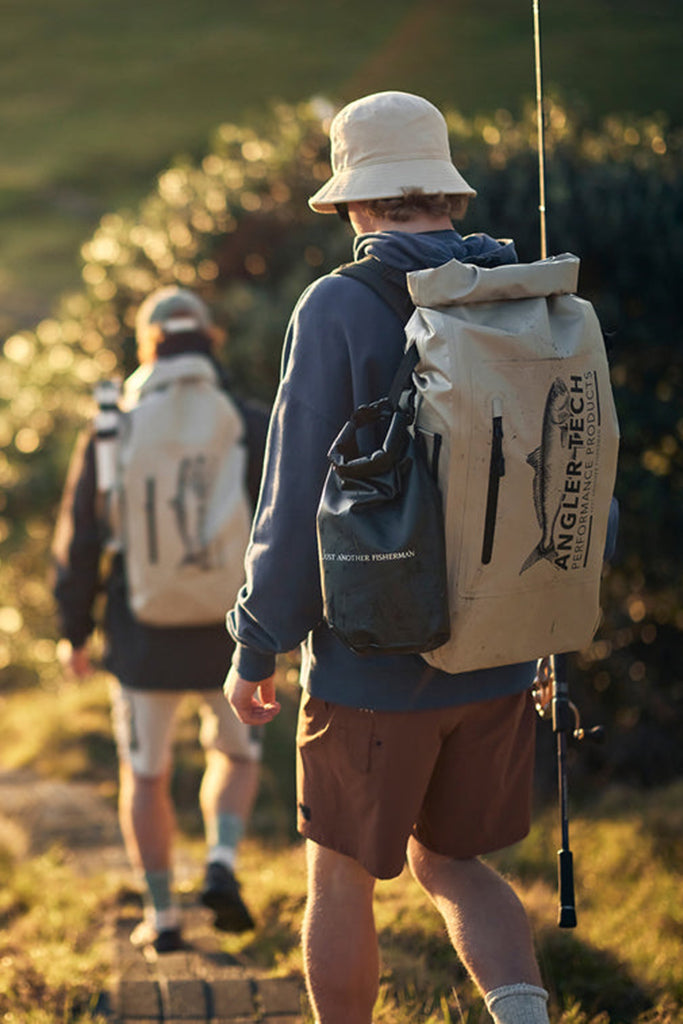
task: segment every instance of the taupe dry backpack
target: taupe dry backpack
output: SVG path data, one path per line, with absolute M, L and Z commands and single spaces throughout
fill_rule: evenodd
M 582 649 L 591 641 L 600 617 L 599 592 L 609 513 L 616 473 L 619 433 L 602 333 L 592 304 L 575 296 L 580 260 L 569 254 L 533 263 L 484 268 L 456 261 L 407 274 L 408 290 L 415 309 L 406 326 L 407 349 L 413 348 L 414 429 L 425 437 L 443 497 L 451 634 L 448 643 L 422 656 L 435 667 L 453 673 L 532 660 L 549 654 Z M 352 274 L 372 285 L 363 274 Z

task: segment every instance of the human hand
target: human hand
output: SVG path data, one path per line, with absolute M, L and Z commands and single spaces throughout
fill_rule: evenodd
M 231 666 L 223 688 L 224 693 L 239 720 L 248 725 L 262 725 L 271 721 L 280 712 L 280 705 L 276 699 L 274 677 L 270 677 L 257 683 L 250 682 L 242 678 L 234 667 Z
M 82 679 L 87 677 L 93 673 L 92 665 L 87 651 L 85 647 L 79 648 L 72 648 L 69 658 L 68 663 L 69 668 L 77 678 Z

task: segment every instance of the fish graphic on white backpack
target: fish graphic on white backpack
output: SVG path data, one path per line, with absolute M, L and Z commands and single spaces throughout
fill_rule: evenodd
M 202 455 L 196 455 L 191 458 L 184 458 L 180 461 L 178 469 L 176 493 L 170 501 L 175 517 L 179 533 L 184 546 L 183 565 L 196 565 L 205 570 L 212 568 L 209 549 L 206 538 L 206 520 L 211 484 L 211 477 L 206 457 Z
M 542 534 L 539 542 L 522 565 L 520 575 L 544 558 L 552 562 L 556 556 L 554 530 L 564 493 L 566 467 L 570 454 L 568 442 L 570 411 L 570 399 L 568 387 L 562 379 L 556 378 L 550 388 L 545 405 L 542 428 L 541 444 L 529 454 L 526 461 L 534 469 L 533 491 L 535 511 Z

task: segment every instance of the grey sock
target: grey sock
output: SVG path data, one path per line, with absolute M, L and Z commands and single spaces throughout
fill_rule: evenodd
M 153 908 L 156 912 L 167 910 L 172 907 L 174 902 L 171 887 L 172 883 L 171 878 L 171 872 L 167 870 L 155 871 L 144 871 L 144 878 L 147 890 L 147 898 L 146 902 L 150 903 Z
M 525 983 L 520 983 L 500 987 L 492 990 L 485 995 L 485 1002 L 488 1010 L 496 1024 L 549 1024 L 547 1009 L 548 994 L 545 989 Z

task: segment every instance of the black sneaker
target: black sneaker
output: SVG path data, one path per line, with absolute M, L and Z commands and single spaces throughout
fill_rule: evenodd
M 221 931 L 238 933 L 254 929 L 254 922 L 240 895 L 240 887 L 231 870 L 220 862 L 212 862 L 207 865 L 204 883 L 200 896 L 202 904 L 215 912 L 214 926 Z
M 149 920 L 142 920 L 133 930 L 130 935 L 130 943 L 137 948 L 152 947 L 159 954 L 178 951 L 184 948 L 180 926 L 157 930 Z

